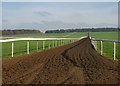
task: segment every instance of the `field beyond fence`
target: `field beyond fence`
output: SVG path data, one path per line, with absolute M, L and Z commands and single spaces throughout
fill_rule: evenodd
M 43 42 L 44 41 L 38 40 L 40 41 L 36 40 L 30 40 L 29 43 L 29 53 L 38 52 L 42 51 L 43 50 L 50 49 L 48 48 L 53 48 L 59 46 L 60 46 L 71 43 L 75 41 L 78 41 L 76 40 L 61 40 L 63 41 L 59 40 L 55 41 L 56 40 L 52 41 L 54 40 L 47 40 Z M 21 35 L 16 36 L 18 38 L 23 37 L 33 37 L 35 38 L 42 37 L 40 38 L 44 37 L 42 38 L 49 37 L 53 38 L 56 37 L 61 38 L 61 37 L 65 38 L 64 37 L 68 38 L 72 37 L 73 38 L 77 38 L 77 40 L 79 35 L 79 38 L 85 35 L 87 33 L 64 33 L 62 34 L 42 34 L 38 35 L 40 34 L 33 35 L 35 34 L 28 35 L 30 36 L 23 35 L 19 36 Z M 28 48 L 27 44 L 28 42 L 27 40 L 23 40 L 21 41 L 15 41 L 14 44 L 14 56 L 26 54 L 28 53 L 27 46 Z M 116 32 L 95 32 L 97 33 L 93 32 L 95 33 L 91 33 L 91 36 L 95 38 L 101 38 L 105 39 L 116 40 L 118 39 L 118 33 Z M 103 42 L 103 55 L 111 58 L 112 60 L 114 56 L 114 43 L 110 42 Z M 10 58 L 12 55 L 12 42 L 7 42 L 5 43 L 6 42 L 2 43 L 2 57 L 3 59 Z M 118 48 L 119 44 L 117 42 L 116 45 L 116 58 L 119 59 L 120 59 L 120 54 L 118 52 Z M 100 54 L 101 52 L 100 41 L 98 41 L 97 44 L 97 50 Z M 11 38 L 7 37 L 9 38 L 6 37 L 5 39 L 12 39 L 10 38 L 14 39 L 16 37 L 14 36 L 11 36 Z M 112 37 L 111 34 L 114 34 Z M 43 45 L 44 43 L 44 47 Z M 104 38 L 103 37 L 104 35 Z

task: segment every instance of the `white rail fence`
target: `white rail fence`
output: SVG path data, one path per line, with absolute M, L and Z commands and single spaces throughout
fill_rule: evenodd
M 45 42 L 48 41 L 52 41 L 52 46 L 55 47 L 60 46 L 65 44 L 65 40 L 70 40 L 70 42 L 72 42 L 78 40 L 79 40 L 86 37 L 85 35 L 84 37 L 78 38 L 22 38 L 10 39 L 4 40 L 0 40 L 0 42 L 4 43 L 9 42 L 11 42 L 11 57 L 14 57 L 14 42 L 19 41 L 27 41 L 26 44 L 27 49 L 26 50 L 27 52 L 25 53 L 29 54 L 30 52 L 30 41 L 37 41 L 36 46 L 36 50 L 38 51 L 39 50 L 38 47 L 38 41 L 42 41 L 42 48 L 44 51 L 45 47 Z M 60 44 L 58 46 L 58 42 L 59 40 Z M 50 44 L 48 45 L 49 47 L 47 48 L 50 48 Z
M 52 44 L 53 48 L 54 47 L 60 46 L 65 44 L 65 40 L 70 40 L 72 42 L 79 40 L 86 37 L 85 35 L 84 37 L 78 38 L 18 38 L 14 39 L 0 40 L 0 42 L 5 43 L 3 42 L 7 43 L 5 42 L 11 42 L 12 49 L 11 50 L 11 56 L 14 57 L 14 42 L 19 41 L 27 41 L 26 43 L 27 49 L 26 50 L 27 52 L 25 53 L 29 54 L 30 52 L 30 42 L 29 41 L 37 41 L 36 46 L 36 50 L 38 51 L 39 50 L 38 47 L 38 41 L 42 41 L 42 47 L 44 51 L 45 47 L 45 41 L 48 41 L 46 40 L 54 42 Z M 97 51 L 97 41 L 100 41 L 100 48 L 101 52 L 100 50 L 101 55 L 103 55 L 103 42 L 113 42 L 114 48 L 113 53 L 114 51 L 114 60 L 116 60 L 116 43 L 120 43 L 120 40 L 115 40 L 101 39 L 95 39 L 90 37 L 92 41 L 92 42 L 96 48 Z M 60 42 L 60 43 L 58 46 L 57 43 L 59 40 Z M 50 46 L 50 44 L 48 48 L 52 47 Z
M 116 53 L 117 49 L 116 51 L 117 47 L 116 49 L 116 43 L 120 43 L 120 40 L 115 40 L 103 39 L 91 39 L 96 42 L 96 45 L 98 41 L 100 41 L 100 52 L 102 56 L 103 54 L 103 42 L 112 42 L 113 44 L 113 55 L 115 61 L 116 59 Z M 118 44 L 118 46 L 119 46 L 119 45 Z M 96 47 L 97 47 L 98 46 L 96 46 Z

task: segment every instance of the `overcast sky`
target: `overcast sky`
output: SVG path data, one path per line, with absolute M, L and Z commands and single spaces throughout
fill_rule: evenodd
M 118 23 L 118 3 L 116 2 L 3 2 L 2 7 L 2 21 L 3 29 L 29 28 L 30 29 L 38 29 L 42 31 L 44 31 L 50 29 L 63 29 L 72 28 L 91 27 L 117 27 Z
M 119 2 L 119 0 L 0 0 L 3 2 Z

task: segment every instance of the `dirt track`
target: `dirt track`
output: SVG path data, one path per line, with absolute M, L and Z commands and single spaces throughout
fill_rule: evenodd
M 10 84 L 54 84 L 118 84 L 118 66 L 117 62 L 109 59 L 106 59 L 106 57 L 101 56 L 94 48 L 91 43 L 90 39 L 88 37 L 79 41 L 63 46 L 47 50 L 42 52 L 26 55 L 15 58 L 8 60 L 3 61 L 3 83 Z

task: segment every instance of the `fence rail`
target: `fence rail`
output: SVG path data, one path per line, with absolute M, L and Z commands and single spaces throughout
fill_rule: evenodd
M 38 41 L 42 41 L 42 48 L 44 51 L 45 47 L 45 41 L 54 41 L 52 43 L 53 45 L 52 46 L 56 47 L 57 45 L 57 41 L 60 41 L 61 44 L 59 45 L 63 45 L 64 44 L 64 40 L 70 40 L 71 42 L 74 41 L 79 40 L 88 36 L 84 36 L 80 38 L 18 38 L 14 39 L 0 40 L 0 42 L 4 43 L 9 42 L 11 42 L 11 47 L 12 45 L 11 51 L 11 55 L 13 58 L 14 54 L 14 42 L 19 41 L 26 41 L 26 45 L 27 49 L 26 50 L 27 52 L 25 53 L 29 54 L 30 52 L 30 41 L 37 41 L 36 45 L 36 49 L 38 52 Z M 114 55 L 114 60 L 116 60 L 116 43 L 120 43 L 120 40 L 116 40 L 102 39 L 98 39 L 92 38 L 90 37 L 92 41 L 92 42 L 96 42 L 96 44 L 94 43 L 93 43 L 96 48 L 97 51 L 97 40 L 98 41 L 100 41 L 100 48 L 101 52 L 100 50 L 101 55 L 103 55 L 103 42 L 113 42 L 114 48 L 113 47 L 114 51 L 113 49 L 114 54 L 113 57 Z M 50 45 L 48 45 L 48 48 L 50 48 Z
M 30 52 L 30 41 L 37 41 L 36 45 L 36 49 L 38 52 L 38 41 L 42 41 L 42 48 L 44 51 L 45 47 L 45 41 L 53 41 L 52 45 L 53 44 L 52 46 L 55 47 L 57 47 L 57 41 L 60 41 L 62 43 L 59 45 L 63 45 L 64 44 L 64 40 L 70 40 L 71 42 L 77 40 L 79 40 L 86 37 L 85 35 L 84 37 L 78 38 L 18 38 L 12 39 L 0 40 L 0 42 L 4 43 L 9 42 L 11 42 L 11 57 L 14 57 L 14 42 L 19 41 L 27 41 L 26 44 L 27 49 L 26 50 L 27 52 L 25 53 L 29 54 Z M 50 44 L 49 47 L 50 49 Z
M 14 41 L 44 41 L 44 40 L 80 40 L 81 38 L 16 38 L 16 39 L 7 39 L 7 40 L 0 40 L 0 42 L 14 42 Z M 83 37 L 82 37 L 83 38 Z
M 94 41 L 98 41 L 109 42 L 113 42 L 120 43 L 120 40 L 115 40 L 103 39 L 91 39 Z
M 96 41 L 100 41 L 100 45 L 101 55 L 103 55 L 103 42 L 112 42 L 113 44 L 113 49 L 114 55 L 113 56 L 115 61 L 116 59 L 116 43 L 120 43 L 120 40 L 115 40 L 103 39 L 93 39 L 91 40 L 98 42 Z

